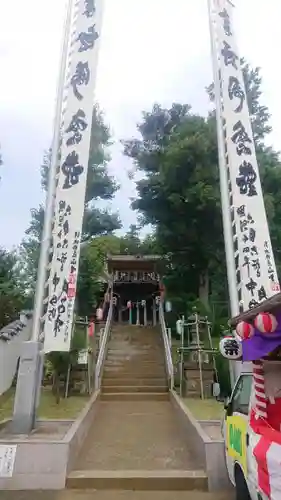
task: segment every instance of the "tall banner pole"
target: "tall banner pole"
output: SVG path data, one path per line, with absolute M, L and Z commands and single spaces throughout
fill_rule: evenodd
M 23 351 L 21 356 L 11 431 L 15 433 L 28 433 L 35 427 L 36 411 L 40 395 L 43 353 L 55 351 L 69 351 L 70 349 L 79 260 L 86 185 L 94 103 L 94 94 L 97 71 L 98 52 L 102 19 L 103 0 L 69 0 L 59 77 L 51 161 L 46 209 L 36 292 L 34 320 L 32 334 L 32 341 L 24 343 Z
M 229 293 L 230 307 L 232 317 L 235 317 L 239 312 L 239 307 L 238 294 L 236 284 L 236 275 L 231 216 L 231 212 L 229 192 L 227 174 L 225 152 L 225 145 L 223 127 L 222 99 L 221 78 L 220 60 L 218 52 L 218 46 L 214 23 L 214 15 L 213 11 L 212 0 L 208 0 L 209 25 L 211 45 L 211 51 L 213 71 L 215 100 L 216 120 L 218 150 L 220 181 L 221 204 L 223 227 L 226 261 L 228 289 Z M 233 387 L 241 369 L 237 362 L 229 362 L 231 386 Z
M 234 29 L 233 17 L 234 5 L 231 0 L 208 0 L 212 46 L 215 83 L 216 106 L 218 129 L 218 143 L 220 154 L 220 167 L 222 206 L 223 212 L 225 211 L 223 199 L 228 198 L 228 212 L 231 219 L 231 238 L 229 228 L 229 219 L 224 225 L 224 235 L 227 258 L 229 289 L 232 316 L 255 307 L 260 303 L 280 291 L 267 220 L 251 122 L 241 62 L 238 52 Z M 238 297 L 234 296 L 234 286 Z M 232 259 L 230 249 L 231 245 L 233 254 Z M 236 270 L 233 274 L 233 264 Z
M 71 343 L 71 336 L 77 283 L 83 217 L 91 136 L 94 105 L 94 94 L 96 82 L 99 46 L 103 9 L 103 0 L 78 0 L 75 5 L 76 13 L 76 36 L 71 51 L 69 74 L 67 104 L 64 116 L 62 131 L 62 140 L 60 152 L 60 166 L 57 178 L 54 213 L 53 242 L 53 251 L 46 297 L 46 311 L 42 332 L 44 339 L 44 349 L 46 353 L 53 351 L 69 351 Z
M 69 45 L 73 20 L 72 14 L 75 0 L 69 0 L 67 10 L 63 40 L 61 54 L 60 66 L 57 90 L 57 94 L 52 145 L 51 160 L 48 176 L 48 182 L 43 231 L 37 278 L 34 308 L 32 335 L 32 340 L 35 341 L 39 340 L 43 311 L 43 305 L 46 282 L 46 271 L 49 265 L 49 258 L 51 250 L 52 228 L 54 212 L 54 207 L 56 188 L 56 178 L 61 140 L 61 132 L 63 105 L 66 87 L 66 78 L 67 64 L 69 56 Z
M 236 286 L 236 274 L 234 254 L 233 239 L 231 216 L 229 193 L 227 175 L 223 129 L 222 100 L 222 96 L 220 76 L 220 59 L 218 56 L 218 52 L 212 5 L 212 0 L 208 0 L 209 20 L 211 44 L 211 49 L 213 70 L 215 97 L 216 119 L 218 149 L 219 165 L 221 202 L 224 238 L 227 268 L 227 276 L 231 311 L 232 317 L 239 313 L 239 309 L 238 294 Z
M 234 4 L 228 0 L 213 0 L 214 8 L 214 24 L 218 41 L 217 49 L 221 62 L 221 88 L 222 92 L 226 165 L 228 181 L 228 189 L 230 198 L 233 240 L 239 307 L 239 313 L 252 308 L 280 291 L 267 220 L 252 128 L 243 74 L 235 36 L 233 18 Z

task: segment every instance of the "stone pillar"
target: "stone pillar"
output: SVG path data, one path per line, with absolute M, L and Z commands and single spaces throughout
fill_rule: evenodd
M 157 322 L 156 311 L 156 303 L 154 298 L 153 301 L 153 326 L 156 326 Z
M 146 301 L 144 301 L 144 326 L 147 326 L 147 308 Z
M 136 315 L 136 325 L 139 326 L 140 324 L 140 316 L 139 312 L 140 314 L 139 307 L 139 302 L 137 302 L 136 307 L 137 308 Z

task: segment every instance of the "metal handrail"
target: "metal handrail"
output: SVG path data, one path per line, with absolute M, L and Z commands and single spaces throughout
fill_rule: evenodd
M 171 350 L 171 346 L 168 333 L 168 329 L 166 327 L 164 316 L 164 312 L 163 305 L 164 304 L 160 303 L 159 308 L 159 319 L 163 340 L 164 344 L 165 354 L 166 366 L 170 383 L 170 389 L 174 389 L 174 369 Z
M 113 310 L 113 301 L 111 296 L 110 304 L 107 316 L 107 318 L 100 346 L 95 372 L 95 389 L 96 391 L 100 389 L 100 385 L 102 370 L 104 363 L 106 355 L 108 342 L 110 334 L 110 330 Z

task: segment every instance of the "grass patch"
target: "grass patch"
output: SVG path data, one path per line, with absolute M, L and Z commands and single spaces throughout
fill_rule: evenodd
M 223 403 L 218 402 L 214 399 L 207 399 L 203 400 L 199 399 L 183 398 L 184 402 L 193 415 L 197 420 L 219 420 L 223 417 L 224 407 Z
M 89 400 L 89 396 L 85 395 L 75 395 L 65 399 L 61 399 L 60 403 L 56 404 L 55 398 L 50 389 L 42 388 L 40 404 L 38 414 L 38 418 L 60 420 L 71 420 L 76 418 L 85 405 Z M 4 395 L 0 397 L 0 421 L 11 418 L 13 412 L 14 396 L 14 390 L 10 390 Z

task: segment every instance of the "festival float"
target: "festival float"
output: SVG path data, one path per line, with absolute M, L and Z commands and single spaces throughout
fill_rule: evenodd
M 230 326 L 235 331 L 235 335 L 225 336 L 220 343 L 220 352 L 226 358 L 234 362 L 251 363 L 250 370 L 242 373 L 234 388 L 230 400 L 226 406 L 225 425 L 225 437 L 228 469 L 232 460 L 234 473 L 236 463 L 236 477 L 230 477 L 237 486 L 237 466 L 242 471 L 247 489 L 245 499 L 281 500 L 281 494 L 281 293 L 278 293 L 258 306 L 236 317 L 230 321 Z M 245 387 L 245 377 L 251 378 L 249 393 Z M 245 399 L 240 406 L 237 402 L 244 393 Z M 249 401 L 247 408 L 247 393 Z

